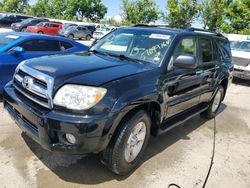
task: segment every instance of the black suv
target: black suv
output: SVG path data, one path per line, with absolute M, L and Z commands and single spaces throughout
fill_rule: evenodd
M 148 142 L 150 135 L 156 136 L 166 132 L 192 117 L 201 113 L 208 118 L 214 117 L 218 110 L 225 96 L 228 85 L 232 78 L 231 54 L 228 39 L 219 34 L 193 29 L 184 30 L 158 27 L 137 26 L 126 28 L 120 28 L 112 32 L 93 45 L 88 52 L 74 54 L 45 57 L 28 60 L 20 64 L 16 70 L 13 80 L 6 85 L 4 93 L 4 106 L 20 128 L 44 148 L 51 151 L 58 151 L 73 154 L 100 153 L 101 161 L 115 173 L 121 175 L 126 174 L 136 167 L 140 161 Z
M 17 31 L 21 32 L 19 31 L 25 32 L 28 26 L 34 26 L 41 22 L 49 22 L 49 20 L 48 19 L 40 18 L 28 18 L 30 19 L 26 19 L 19 23 L 15 23 L 11 24 L 11 28 L 13 31 Z
M 5 26 L 9 26 L 14 23 L 23 21 L 24 20 L 29 18 L 33 18 L 30 16 L 16 14 L 12 14 L 6 13 L 8 14 L 0 14 L 0 25 Z

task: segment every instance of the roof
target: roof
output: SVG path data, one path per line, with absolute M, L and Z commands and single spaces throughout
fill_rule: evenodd
M 197 35 L 197 34 L 206 36 L 210 36 L 219 38 L 223 38 L 226 39 L 226 37 L 219 33 L 213 32 L 209 30 L 197 28 L 180 28 L 172 27 L 165 25 L 159 25 L 161 26 L 155 25 L 143 25 L 139 24 L 141 25 L 136 25 L 132 27 L 127 27 L 130 28 L 136 28 L 145 30 L 145 29 L 165 31 L 169 33 L 176 34 L 188 34 Z
M 69 39 L 59 36 L 55 36 L 51 35 L 41 34 L 26 32 L 3 32 L 5 33 L 1 33 L 1 35 L 10 35 L 22 37 L 29 38 L 34 38 L 49 39 L 54 39 L 63 40 L 67 40 Z

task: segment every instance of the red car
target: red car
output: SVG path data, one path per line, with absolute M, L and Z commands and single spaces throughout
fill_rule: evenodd
M 28 26 L 27 29 L 28 32 L 44 34 L 53 35 L 58 35 L 60 30 L 62 29 L 62 24 L 51 22 L 42 22 L 40 23 L 35 26 Z

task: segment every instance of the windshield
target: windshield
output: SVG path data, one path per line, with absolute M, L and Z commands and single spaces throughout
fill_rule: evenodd
M 36 25 L 37 26 L 42 27 L 46 24 L 43 22 L 41 22 Z
M 232 42 L 231 45 L 232 50 L 240 51 L 249 52 L 250 52 L 250 42 L 246 41 L 244 42 Z
M 30 19 L 26 19 L 21 22 L 21 24 L 25 25 L 29 23 L 34 19 L 32 18 L 28 18 Z
M 138 60 L 142 62 L 145 62 L 153 64 L 158 65 L 160 64 L 174 36 L 163 31 L 140 30 L 136 29 L 118 29 L 109 34 L 103 38 L 89 50 L 94 51 L 109 55 L 117 56 L 122 57 L 126 57 L 134 60 Z
M 67 30 L 73 30 L 78 28 L 78 26 L 69 26 L 69 27 L 65 29 Z
M 16 40 L 20 37 L 19 36 L 13 35 L 0 34 L 0 49 Z

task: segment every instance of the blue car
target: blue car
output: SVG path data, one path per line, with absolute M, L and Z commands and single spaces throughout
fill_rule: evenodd
M 83 51 L 87 51 L 88 47 L 72 40 L 66 38 L 55 36 L 42 35 L 38 34 L 24 33 L 6 32 L 8 33 L 0 33 L 0 98 L 3 92 L 3 88 L 7 82 L 11 80 L 15 70 L 17 66 L 21 61 L 37 57 L 49 55 L 71 53 Z

